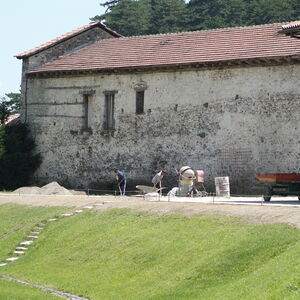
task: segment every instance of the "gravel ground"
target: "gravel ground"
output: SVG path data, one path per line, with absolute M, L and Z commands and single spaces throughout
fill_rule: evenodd
M 295 201 L 295 205 L 287 206 L 267 205 L 253 205 L 249 204 L 254 198 L 249 198 L 248 204 L 238 205 L 231 203 L 235 198 L 231 197 L 226 205 L 226 198 L 222 204 L 178 202 L 167 202 L 168 197 L 162 197 L 161 201 L 157 201 L 157 198 L 130 197 L 110 196 L 93 196 L 71 195 L 27 195 L 5 194 L 0 194 L 0 204 L 12 203 L 33 206 L 56 206 L 79 207 L 100 203 L 105 205 L 95 206 L 98 211 L 105 211 L 114 208 L 130 208 L 136 210 L 140 210 L 158 213 L 159 215 L 176 214 L 192 215 L 195 214 L 217 214 L 236 217 L 240 217 L 250 223 L 260 224 L 281 223 L 285 223 L 295 227 L 300 228 L 300 203 Z M 254 203 L 258 204 L 259 201 L 254 201 Z

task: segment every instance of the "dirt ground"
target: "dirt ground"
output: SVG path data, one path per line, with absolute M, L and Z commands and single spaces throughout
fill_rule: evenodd
M 221 204 L 168 202 L 166 198 L 161 201 L 153 201 L 158 199 L 149 199 L 141 197 L 99 196 L 51 195 L 22 195 L 0 194 L 0 205 L 10 203 L 34 206 L 58 206 L 75 207 L 77 208 L 97 204 L 94 208 L 100 211 L 105 211 L 114 208 L 130 208 L 136 210 L 140 210 L 158 213 L 159 215 L 176 214 L 192 215 L 195 214 L 217 214 L 236 217 L 240 217 L 250 223 L 260 224 L 281 223 L 285 223 L 300 229 L 300 206 L 280 206 L 250 205 L 243 205 Z

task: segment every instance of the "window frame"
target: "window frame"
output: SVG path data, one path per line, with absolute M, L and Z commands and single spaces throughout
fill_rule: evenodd
M 136 90 L 136 112 L 135 110 L 136 115 L 141 115 L 145 113 L 145 89 L 140 89 L 142 90 Z
M 104 117 L 103 126 L 104 130 L 108 131 L 115 130 L 115 117 L 114 119 L 115 111 L 115 94 L 118 92 L 116 91 L 105 91 L 104 94 Z

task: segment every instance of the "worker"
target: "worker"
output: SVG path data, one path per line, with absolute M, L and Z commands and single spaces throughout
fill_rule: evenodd
M 123 194 L 123 196 L 125 195 L 126 185 L 126 178 L 125 173 L 120 171 L 117 169 L 114 170 L 114 171 L 116 179 L 117 179 L 119 190 L 121 197 Z
M 156 174 L 152 179 L 152 182 L 154 186 L 155 187 L 160 190 L 160 194 L 161 192 L 161 187 L 162 189 L 161 183 L 163 178 L 166 173 L 166 171 L 162 170 Z

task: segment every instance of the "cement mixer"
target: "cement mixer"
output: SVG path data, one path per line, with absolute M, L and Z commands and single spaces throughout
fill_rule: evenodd
M 206 196 L 208 195 L 205 189 L 204 184 L 204 177 L 205 179 L 204 171 L 200 170 L 194 170 L 190 167 L 188 166 L 184 166 L 179 170 L 178 174 L 179 176 L 178 191 L 177 195 L 180 196 L 192 196 L 190 197 L 197 196 Z

